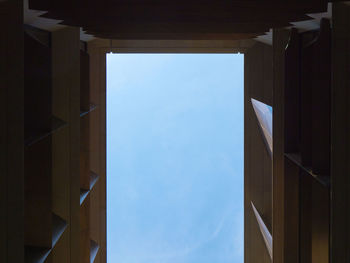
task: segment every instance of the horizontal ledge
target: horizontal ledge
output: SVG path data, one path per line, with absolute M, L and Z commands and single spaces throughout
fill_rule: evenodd
M 253 98 L 251 98 L 251 103 L 253 107 L 260 131 L 266 146 L 267 151 L 268 151 L 271 158 L 272 158 L 273 148 L 272 124 L 273 122 L 272 111 L 272 107 L 264 103 Z
M 311 167 L 305 167 L 305 166 L 301 164 L 301 155 L 298 153 L 284 153 L 285 157 L 287 158 L 303 170 L 308 174 L 312 176 L 315 180 L 321 184 L 326 187 L 330 187 L 330 180 L 329 176 L 322 175 L 318 175 L 313 173 Z
M 51 126 L 50 130 L 43 132 L 42 133 L 25 139 L 25 146 L 30 146 L 44 139 L 49 136 L 55 132 L 68 125 L 67 123 L 60 119 L 54 116 L 52 116 L 51 119 Z
M 99 178 L 99 175 L 92 171 L 90 171 L 90 189 L 80 189 L 80 204 L 81 206 L 88 195 L 89 195 L 91 190 L 92 190 Z
M 96 109 L 97 106 L 96 105 L 91 103 L 88 110 L 81 110 L 80 113 L 80 117 L 82 117 L 86 115 Z
M 51 251 L 51 249 L 47 248 L 35 247 L 29 246 L 25 246 L 25 250 L 24 248 L 25 254 L 25 263 L 44 263 Z
M 24 24 L 23 27 L 24 31 L 31 37 L 42 44 L 43 45 L 47 47 L 50 47 L 51 43 L 50 42 L 50 32 L 28 24 Z
M 67 225 L 66 221 L 62 219 L 62 218 L 55 214 L 52 214 L 53 223 L 52 230 L 52 243 L 51 248 L 40 247 L 26 246 L 25 247 L 25 262 L 28 263 L 44 263 L 51 252 L 65 231 L 67 227 Z
M 81 206 L 88 195 L 90 191 L 91 190 L 80 189 L 80 204 Z
M 99 175 L 92 171 L 90 173 L 90 189 L 91 191 L 98 180 L 99 179 Z
M 271 259 L 271 261 L 273 256 L 272 251 L 272 236 L 265 224 L 256 208 L 255 207 L 252 201 L 251 204 L 251 205 L 256 218 L 257 222 L 259 226 L 260 231 L 262 235 L 267 249 Z
M 93 263 L 95 260 L 97 254 L 99 250 L 99 246 L 95 241 L 91 240 L 90 241 L 90 263 Z
M 65 231 L 67 227 L 67 225 L 66 221 L 62 219 L 62 218 L 55 214 L 53 214 L 53 222 L 52 239 L 52 249 L 56 245 L 58 241 L 61 237 Z

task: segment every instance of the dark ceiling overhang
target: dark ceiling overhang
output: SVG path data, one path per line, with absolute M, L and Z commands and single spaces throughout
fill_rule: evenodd
M 239 1 L 235 0 L 189 0 L 185 1 L 157 0 L 88 0 L 84 1 L 60 0 L 29 0 L 29 9 L 48 11 L 42 17 L 63 20 L 62 24 L 81 27 L 87 33 L 101 38 L 118 39 L 180 39 L 209 40 L 214 39 L 221 40 L 233 40 L 254 38 L 264 34 L 272 28 L 290 26 L 290 22 L 304 21 L 310 19 L 306 14 L 326 12 L 328 0 L 310 0 L 300 1 L 290 0 L 280 1 L 262 0 L 258 1 L 254 0 Z

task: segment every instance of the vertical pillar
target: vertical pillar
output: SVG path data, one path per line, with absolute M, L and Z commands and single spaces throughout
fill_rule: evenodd
M 350 168 L 350 94 L 349 90 L 350 82 L 350 6 L 344 3 L 334 3 L 332 18 L 333 22 L 332 45 L 332 71 L 331 118 L 331 182 L 331 249 L 330 262 L 344 263 L 350 261 L 350 245 L 349 241 L 350 237 L 350 196 L 349 192 L 350 186 L 350 180 L 349 178 Z
M 0 2 L 0 22 L 2 25 L 2 33 L 0 37 L 0 77 L 1 81 L 0 92 L 0 159 L 0 170 L 1 170 L 0 183 L 0 262 L 24 262 L 23 210 L 24 158 L 23 160 L 24 142 L 24 110 L 23 112 L 24 88 L 23 77 L 24 73 L 23 58 L 24 54 L 23 45 L 23 1 L 19 0 L 13 0 Z

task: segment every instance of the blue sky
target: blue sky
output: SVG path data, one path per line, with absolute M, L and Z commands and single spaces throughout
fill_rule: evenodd
M 243 263 L 243 55 L 223 54 L 108 54 L 107 58 L 107 258 L 109 263 Z

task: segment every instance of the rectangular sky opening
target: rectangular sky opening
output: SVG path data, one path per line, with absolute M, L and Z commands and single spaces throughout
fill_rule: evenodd
M 107 54 L 107 263 L 243 263 L 243 176 L 244 132 L 243 117 L 244 111 L 243 84 L 244 57 L 240 54 Z

